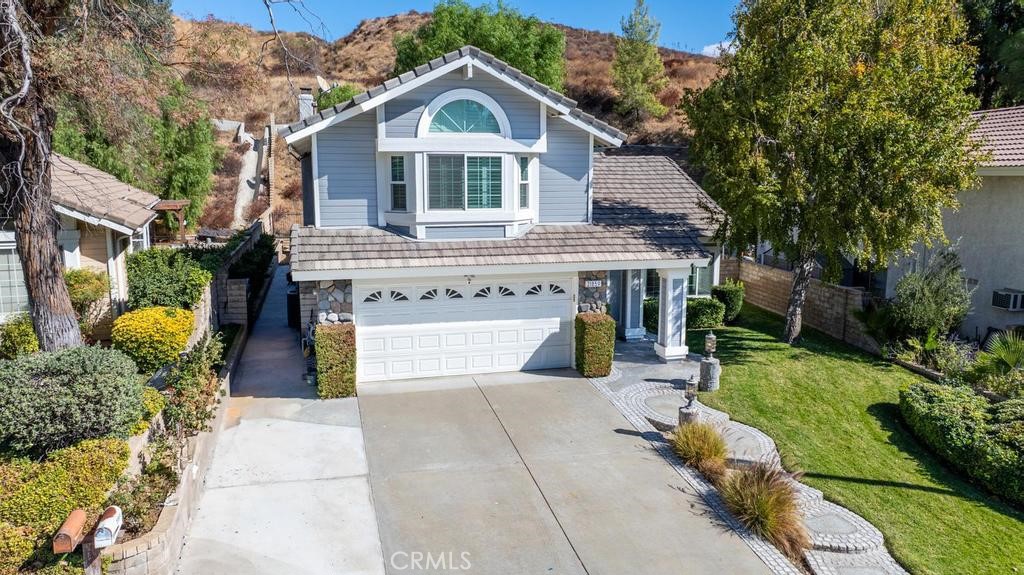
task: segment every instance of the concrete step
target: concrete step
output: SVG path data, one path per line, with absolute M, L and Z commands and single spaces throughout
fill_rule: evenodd
M 816 575 L 908 575 L 906 571 L 883 549 L 864 553 L 839 553 L 816 550 L 807 551 L 804 555 L 812 572 Z
M 861 553 L 869 551 L 884 550 L 884 538 L 876 528 L 858 515 L 842 507 L 823 500 L 817 505 L 804 510 L 804 523 L 810 536 L 814 550 L 842 553 Z

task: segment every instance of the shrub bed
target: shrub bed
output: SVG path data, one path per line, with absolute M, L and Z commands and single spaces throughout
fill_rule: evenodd
M 194 324 L 194 314 L 188 310 L 169 307 L 153 307 L 141 309 L 124 314 L 115 320 L 112 331 L 112 343 L 115 348 L 123 351 L 134 360 L 141 371 L 150 372 L 176 360 L 186 346 Z
M 212 337 L 206 336 L 172 367 L 165 380 L 170 398 L 164 411 L 167 424 L 189 435 L 208 430 L 208 422 L 214 415 L 218 398 L 219 382 L 214 371 L 223 361 L 222 354 L 223 346 L 219 333 Z
M 7 575 L 30 563 L 38 566 L 55 561 L 47 547 L 49 538 L 73 509 L 84 508 L 91 521 L 95 521 L 102 509 L 108 493 L 128 464 L 130 451 L 126 441 L 115 439 L 85 440 L 75 446 L 50 453 L 46 460 L 38 461 L 22 458 L 0 460 L 0 573 Z
M 614 354 L 616 322 L 608 314 L 596 312 L 579 313 L 575 320 L 576 336 L 575 349 L 577 370 L 585 377 L 604 377 L 610 373 Z
M 0 443 L 5 449 L 38 455 L 75 444 L 82 440 L 109 436 L 126 437 L 142 415 L 142 385 L 136 373 L 135 365 L 128 356 L 116 350 L 84 346 L 58 351 L 22 356 L 14 360 L 0 363 Z
M 325 399 L 354 396 L 356 392 L 356 363 L 355 326 L 351 323 L 317 325 L 315 332 L 315 347 L 318 396 Z
M 1024 405 L 1015 403 L 990 405 L 989 401 L 968 388 L 918 382 L 900 393 L 900 409 L 905 421 L 918 437 L 942 458 L 996 494 L 1019 504 L 1024 504 L 1024 418 L 1018 419 L 1024 410 Z
M 725 305 L 724 322 L 732 322 L 737 318 L 742 308 L 745 295 L 745 288 L 743 282 L 727 279 L 724 283 L 711 287 L 711 297 L 721 302 Z
M 725 304 L 715 299 L 707 298 L 692 298 L 687 301 L 686 314 L 686 325 L 687 329 L 711 329 L 722 325 L 725 315 Z
M 144 384 L 141 402 L 142 410 L 142 417 L 131 427 L 130 435 L 138 435 L 148 430 L 151 422 L 155 416 L 163 410 L 166 405 L 166 397 L 156 389 Z
M 156 248 L 130 254 L 127 261 L 128 299 L 128 308 L 137 309 L 152 307 L 173 307 L 190 309 L 201 300 L 205 287 L 213 280 L 211 273 L 190 257 L 187 251 L 162 248 Z
M 119 506 L 123 513 L 123 530 L 130 540 L 150 531 L 155 525 L 162 509 L 162 504 L 178 483 L 176 447 L 165 435 L 148 445 L 148 462 L 140 474 L 134 477 L 120 479 L 111 495 L 108 503 Z
M 26 312 L 11 318 L 0 325 L 0 359 L 14 359 L 20 355 L 34 353 L 40 350 L 39 343 L 33 327 L 32 319 Z

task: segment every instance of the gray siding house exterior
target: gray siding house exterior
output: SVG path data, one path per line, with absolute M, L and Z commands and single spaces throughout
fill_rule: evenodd
M 617 319 L 621 338 L 643 339 L 642 309 L 649 269 L 662 287 L 660 331 L 654 349 L 667 361 L 685 356 L 685 299 L 708 295 L 700 290 L 717 281 L 718 249 L 708 242 L 720 212 L 699 207 L 715 205 L 669 157 L 616 154 L 626 134 L 579 110 L 574 102 L 477 48 L 464 47 L 326 110 L 312 111 L 280 132 L 303 168 L 304 225 L 292 231 L 292 277 L 299 283 L 302 319 L 314 323 L 355 322 L 359 381 L 364 381 L 572 366 L 575 313 L 606 310 Z

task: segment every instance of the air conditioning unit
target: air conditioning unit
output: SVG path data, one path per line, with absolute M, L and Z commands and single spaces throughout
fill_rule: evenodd
M 992 297 L 992 306 L 1014 312 L 1024 311 L 1024 291 L 1006 288 L 999 290 L 994 290 Z

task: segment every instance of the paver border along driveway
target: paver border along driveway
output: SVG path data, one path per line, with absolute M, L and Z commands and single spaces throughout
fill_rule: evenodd
M 593 386 L 572 371 L 494 374 L 360 385 L 360 409 L 372 490 L 387 573 L 571 574 L 646 575 L 693 573 L 770 573 L 767 567 L 735 533 L 720 524 L 704 502 Z

